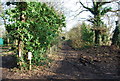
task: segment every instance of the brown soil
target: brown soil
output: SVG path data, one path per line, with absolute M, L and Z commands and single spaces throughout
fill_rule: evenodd
M 35 67 L 38 69 L 33 69 L 35 68 L 34 66 L 32 71 L 21 71 L 14 67 L 16 67 L 16 65 L 15 58 L 10 55 L 4 56 L 2 56 L 2 66 L 1 68 L 3 72 L 2 74 L 2 78 L 5 79 L 120 79 L 120 49 L 118 49 L 113 46 L 108 46 L 92 47 L 79 50 L 75 50 L 68 46 L 67 42 L 64 42 L 62 48 L 60 51 L 59 50 L 57 56 L 54 60 L 49 66 L 50 67 L 43 66 Z

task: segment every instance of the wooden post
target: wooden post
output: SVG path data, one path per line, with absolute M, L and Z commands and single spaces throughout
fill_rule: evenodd
M 28 52 L 28 56 L 29 64 L 29 70 L 33 69 L 32 68 L 31 65 L 32 53 L 33 52 Z

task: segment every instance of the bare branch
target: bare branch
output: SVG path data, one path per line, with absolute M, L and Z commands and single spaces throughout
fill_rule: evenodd
M 119 12 L 120 10 L 111 10 L 108 12 Z
M 81 13 L 85 11 L 89 11 L 87 10 L 83 10 L 81 11 L 77 14 L 76 15 L 72 15 L 71 17 L 75 17 L 69 20 L 73 20 L 75 18 Z
M 74 11 L 72 9 L 71 12 L 76 12 L 80 10 L 81 8 L 80 6 L 78 9 Z
M 99 4 L 97 5 L 102 6 L 108 3 L 112 3 L 110 2 L 98 2 Z
M 79 3 L 86 9 L 92 13 L 94 13 L 94 10 L 93 12 L 92 8 L 87 7 L 84 5 L 83 4 L 80 0 L 79 1 Z
M 79 3 L 86 9 L 91 10 L 88 6 L 87 8 L 85 5 L 84 6 L 82 2 Z
M 95 4 L 94 0 L 92 0 L 94 7 L 95 5 Z
M 79 12 L 76 16 L 85 11 L 89 11 L 87 10 L 83 10 Z

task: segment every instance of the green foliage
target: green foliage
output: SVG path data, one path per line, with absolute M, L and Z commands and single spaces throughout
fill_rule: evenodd
M 94 39 L 93 33 L 90 28 L 90 26 L 85 24 L 84 22 L 82 25 L 78 25 L 74 28 L 69 31 L 68 34 L 70 45 L 74 48 L 79 48 L 83 47 L 90 46 L 93 44 L 93 37 Z
M 8 24 L 7 24 L 6 28 L 9 34 L 13 40 L 21 40 L 23 43 L 23 59 L 27 64 L 27 52 L 30 51 L 33 53 L 32 64 L 39 65 L 44 62 L 42 61 L 45 60 L 46 60 L 45 55 L 44 55 L 49 46 L 51 47 L 54 42 L 54 41 L 61 31 L 62 27 L 65 27 L 65 19 L 64 15 L 61 15 L 57 13 L 54 9 L 54 8 L 48 6 L 44 3 L 33 2 L 29 2 L 28 4 L 27 2 L 27 6 L 26 10 L 22 11 L 20 10 L 19 6 L 14 7 L 16 8 L 8 9 L 6 12 L 7 15 L 9 16 L 8 19 L 10 23 Z M 20 19 L 21 13 L 25 18 L 25 22 L 22 22 Z
M 81 37 L 86 47 L 88 44 L 88 46 L 92 44 L 93 44 L 93 40 L 94 36 L 93 37 L 94 34 L 91 30 L 89 26 L 87 26 L 84 22 L 81 27 L 81 31 L 82 37 Z
M 100 28 L 102 24 L 103 26 L 104 22 L 102 21 L 102 17 L 113 8 L 109 7 L 104 7 L 105 4 L 107 4 L 106 1 L 102 2 L 99 2 L 92 0 L 92 4 L 93 2 L 92 7 L 88 7 L 84 5 L 84 4 L 80 2 L 80 3 L 84 8 L 90 12 L 92 12 L 90 13 L 94 16 L 92 18 L 90 15 L 90 19 L 87 21 L 90 21 L 93 25 L 93 26 L 97 28 L 97 30 L 93 30 L 96 32 L 94 32 L 95 36 L 95 41 L 94 41 L 96 45 L 99 45 L 100 43 L 100 38 L 101 32 L 100 34 L 101 30 L 99 30 L 99 26 Z
M 101 16 L 103 16 L 113 8 L 110 7 L 106 7 L 102 8 L 102 10 L 100 12 Z

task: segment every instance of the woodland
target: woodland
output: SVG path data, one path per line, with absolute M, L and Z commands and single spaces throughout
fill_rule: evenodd
M 76 24 L 68 31 L 62 29 L 67 27 L 67 19 L 68 17 L 65 12 L 68 10 L 61 6 L 65 3 L 57 2 L 44 2 L 40 1 L 36 2 L 24 1 L 18 2 L 14 1 L 6 2 L 0 2 L 0 19 L 4 22 L 0 22 L 0 57 L 1 64 L 0 69 L 3 71 L 0 73 L 0 77 L 4 80 L 8 79 L 12 80 L 23 79 L 41 79 L 52 80 L 57 79 L 69 81 L 71 80 L 86 79 L 115 79 L 116 81 L 120 79 L 120 17 L 120 1 L 118 0 L 114 1 L 114 0 L 107 1 L 107 0 L 98 1 L 94 0 L 90 0 L 90 3 L 84 3 L 80 0 L 76 4 L 80 5 L 82 9 L 78 9 L 79 12 L 72 16 L 75 18 L 79 16 L 83 13 L 89 12 L 91 15 L 85 20 L 80 22 Z M 109 6 L 109 4 L 117 4 L 117 6 Z M 114 16 L 109 13 L 115 14 L 113 20 L 110 19 Z M 117 18 L 113 25 L 111 21 L 115 20 Z M 68 11 L 69 14 L 74 11 Z M 105 22 L 109 22 L 111 24 L 106 24 Z M 104 20 L 107 16 L 109 19 Z M 4 28 L 1 26 L 4 25 Z M 90 4 L 91 6 L 87 5 Z

